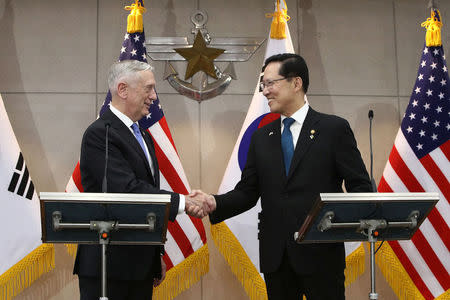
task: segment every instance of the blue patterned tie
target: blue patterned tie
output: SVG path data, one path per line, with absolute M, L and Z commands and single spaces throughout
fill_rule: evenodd
M 139 129 L 138 125 L 135 123 L 134 122 L 131 126 L 132 129 L 134 133 L 136 138 L 140 145 L 144 153 L 147 158 L 148 162 L 150 162 L 149 158 L 145 149 L 143 138 Z
M 296 121 L 292 118 L 286 118 L 284 120 L 283 119 L 284 129 L 281 136 L 281 141 L 284 160 L 285 165 L 286 175 L 288 175 L 290 166 L 294 151 L 294 147 L 292 134 L 290 130 L 290 126 Z

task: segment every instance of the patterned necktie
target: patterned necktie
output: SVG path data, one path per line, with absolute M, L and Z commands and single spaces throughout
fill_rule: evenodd
M 281 141 L 284 160 L 285 165 L 286 175 L 288 175 L 290 166 L 294 151 L 294 147 L 292 134 L 290 130 L 290 126 L 296 121 L 292 118 L 286 118 L 284 120 L 283 119 L 284 129 L 281 136 Z
M 144 153 L 147 158 L 148 162 L 150 162 L 149 158 L 146 151 L 144 144 L 144 141 L 138 126 L 136 123 L 133 123 L 131 126 L 132 129 L 136 138 L 140 145 Z

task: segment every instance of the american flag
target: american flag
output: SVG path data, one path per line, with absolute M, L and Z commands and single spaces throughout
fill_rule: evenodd
M 189 194 L 190 188 L 165 117 L 159 99 L 154 101 L 150 107 L 148 115 L 139 121 L 141 127 L 149 132 L 153 139 L 156 154 L 160 170 L 160 180 L 162 189 L 169 190 L 182 194 Z M 204 246 L 207 251 L 205 230 L 202 221 L 199 219 L 191 217 L 184 213 L 178 215 L 175 221 L 168 224 L 167 239 L 165 246 L 165 254 L 163 258 L 166 263 L 169 277 L 169 272 L 177 272 L 176 266 Z M 135 60 L 147 62 L 145 42 L 145 34 L 143 30 L 142 32 L 126 33 L 124 39 L 120 52 L 119 61 L 126 60 Z M 78 162 L 66 188 L 66 192 L 82 192 L 80 171 Z M 100 116 L 110 104 L 111 100 L 111 95 L 109 90 L 100 112 Z M 195 280 L 186 279 L 186 283 L 179 285 L 187 288 Z M 172 275 L 170 278 L 177 278 L 183 282 L 183 277 Z M 204 263 L 205 263 L 205 257 L 198 260 Z M 188 265 L 194 265 L 191 260 Z M 201 272 L 196 272 L 197 275 L 202 275 Z M 169 292 L 172 296 L 177 293 Z M 200 276 L 194 276 L 197 280 Z
M 435 299 L 450 289 L 450 232 L 449 228 L 450 216 L 450 208 L 449 204 L 450 196 L 450 145 L 449 141 L 450 131 L 450 95 L 448 71 L 442 46 L 430 47 L 425 45 L 423 50 L 416 80 L 411 97 L 400 127 L 378 188 L 378 192 L 439 192 L 440 199 L 435 207 L 410 241 L 393 241 L 388 243 L 418 291 L 426 299 Z

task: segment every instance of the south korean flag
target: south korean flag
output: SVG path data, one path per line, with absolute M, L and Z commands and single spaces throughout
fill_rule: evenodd
M 3 100 L 0 94 L 0 278 L 4 274 L 36 248 L 41 245 L 41 229 L 39 201 L 36 192 L 23 156 L 20 149 L 4 106 Z

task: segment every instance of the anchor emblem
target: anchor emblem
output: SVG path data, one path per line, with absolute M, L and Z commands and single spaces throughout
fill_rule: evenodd
M 187 37 L 149 37 L 146 42 L 148 56 L 153 60 L 157 61 L 166 60 L 164 79 L 180 94 L 188 97 L 199 102 L 212 98 L 223 93 L 233 80 L 237 79 L 234 68 L 234 61 L 245 62 L 252 56 L 265 40 L 264 38 L 211 38 L 205 26 L 207 22 L 207 15 L 204 11 L 198 10 L 192 14 L 191 21 L 195 26 L 191 32 L 195 37 L 194 43 L 190 45 Z M 187 59 L 188 65 L 186 69 L 185 80 L 182 80 L 170 61 L 183 61 Z M 230 62 L 223 72 L 214 63 L 214 61 L 225 61 Z M 215 78 L 215 81 L 209 82 L 209 78 Z

